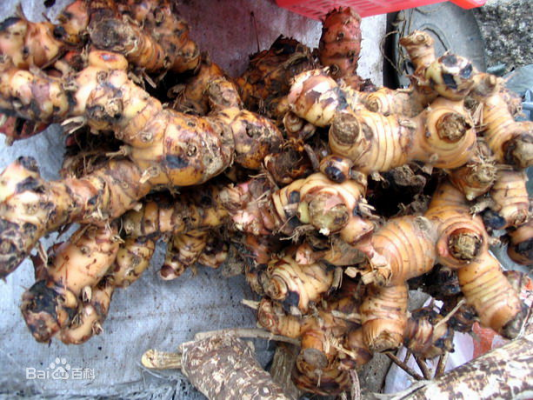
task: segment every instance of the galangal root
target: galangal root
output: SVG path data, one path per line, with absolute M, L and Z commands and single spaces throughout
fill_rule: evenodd
M 59 180 L 47 181 L 41 177 L 35 159 L 21 157 L 0 173 L 0 277 L 5 279 L 29 255 L 34 263 L 37 282 L 23 293 L 22 314 L 34 338 L 42 343 L 57 338 L 68 344 L 79 344 L 100 333 L 115 289 L 130 286 L 148 268 L 158 240 L 166 240 L 167 253 L 158 275 L 165 280 L 176 279 L 199 265 L 241 272 L 261 301 L 247 303 L 257 310 L 259 323 L 272 333 L 300 343 L 293 380 L 304 391 L 331 396 L 350 389 L 351 371 L 360 369 L 377 352 L 390 352 L 406 345 L 419 361 L 441 356 L 442 363 L 452 346 L 453 331 L 469 331 L 475 320 L 510 339 L 519 335 L 527 310 L 516 288 L 489 249 L 496 231 L 504 230 L 510 258 L 531 266 L 531 221 L 524 169 L 532 164 L 533 131 L 531 122 L 514 122 L 517 102 L 497 77 L 477 71 L 469 60 L 453 53 L 436 56 L 431 35 L 417 31 L 401 39 L 415 69 L 407 89 L 375 88 L 356 74 L 361 42 L 359 15 L 345 7 L 328 13 L 317 51 L 281 35 L 269 49 L 253 55 L 245 74 L 233 80 L 190 39 L 188 27 L 170 2 L 116 0 L 90 2 L 77 0 L 64 10 L 57 24 L 28 22 L 21 14 L 0 24 L 0 109 L 7 136 L 14 140 L 33 136 L 51 123 L 60 123 L 67 136 L 68 153 Z M 418 284 L 444 305 L 408 312 L 409 288 Z M 73 236 L 45 251 L 38 241 L 50 232 L 61 231 L 74 222 L 81 225 Z

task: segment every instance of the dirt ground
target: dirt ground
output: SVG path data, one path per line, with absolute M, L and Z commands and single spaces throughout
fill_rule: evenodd
M 533 38 L 533 10 L 533 0 L 489 0 L 483 7 L 473 10 L 485 40 L 486 61 L 489 68 L 499 66 L 503 73 L 507 73 L 517 68 L 533 63 L 533 52 L 532 48 Z

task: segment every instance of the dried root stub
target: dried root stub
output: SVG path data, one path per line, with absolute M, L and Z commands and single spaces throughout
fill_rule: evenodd
M 454 331 L 447 322 L 442 322 L 444 317 L 431 308 L 425 307 L 411 312 L 411 316 L 408 320 L 405 333 L 404 345 L 416 355 L 425 359 L 432 359 L 445 353 L 453 350 L 453 335 Z
M 455 270 L 437 263 L 429 273 L 422 276 L 417 279 L 411 280 L 409 282 L 410 291 L 420 288 L 436 300 L 441 300 L 445 302 L 448 299 L 457 296 L 461 293 L 456 272 Z
M 342 240 L 350 244 L 354 243 L 363 236 L 373 230 L 373 226 L 365 220 L 371 215 L 370 210 L 364 199 L 366 187 L 366 180 L 359 182 L 352 180 L 337 184 L 333 183 L 322 174 L 318 173 L 310 176 L 303 181 L 299 191 L 300 201 L 297 212 L 298 219 L 304 224 L 309 223 L 320 233 L 327 236 L 333 233 L 339 233 Z
M 251 56 L 249 65 L 245 73 L 235 80 L 245 106 L 248 110 L 260 112 L 280 122 L 287 111 L 287 103 L 285 98 L 289 91 L 292 78 L 302 72 L 314 68 L 315 64 L 310 49 L 294 39 L 279 36 L 268 49 Z
M 450 313 L 454 312 L 453 316 L 449 319 L 448 324 L 457 332 L 468 333 L 472 333 L 474 324 L 478 322 L 478 318 L 477 313 L 473 306 L 466 303 L 464 304 L 458 304 L 464 297 L 462 296 L 456 296 L 455 298 L 451 298 L 446 301 L 441 309 L 441 315 L 446 316 Z
M 284 186 L 289 184 L 298 179 L 302 179 L 310 175 L 314 172 L 312 162 L 305 149 L 301 149 L 296 146 L 289 145 L 284 147 L 280 153 L 265 156 L 264 164 L 265 168 L 276 183 L 280 186 Z
M 432 310 L 422 315 L 429 316 L 429 320 L 435 320 L 437 324 L 441 321 L 441 317 L 446 318 L 446 325 L 455 331 L 467 333 L 472 331 L 473 324 L 477 321 L 477 315 L 473 307 L 467 304 L 461 291 L 456 270 L 437 264 L 431 272 L 421 277 L 418 281 L 422 281 L 421 289 L 435 299 L 443 302 L 440 312 L 440 317 L 436 317 Z M 415 289 L 411 285 L 414 281 L 410 281 L 410 290 Z

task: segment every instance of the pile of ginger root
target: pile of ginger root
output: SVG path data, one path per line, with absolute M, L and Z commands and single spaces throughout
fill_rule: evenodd
M 505 273 L 488 248 L 497 241 L 508 243 L 509 257 L 523 265 L 533 264 L 531 225 L 525 170 L 533 163 L 533 123 L 513 120 L 520 111 L 520 99 L 506 89 L 502 79 L 476 70 L 468 59 L 451 53 L 436 56 L 431 35 L 417 30 L 400 40 L 415 67 L 408 89 L 378 88 L 356 75 L 361 41 L 360 17 L 350 9 L 332 10 L 325 19 L 319 47 L 314 50 L 281 35 L 270 48 L 251 56 L 247 72 L 233 80 L 189 39 L 189 29 L 169 0 L 76 0 L 60 14 L 57 24 L 29 22 L 22 14 L 0 23 L 0 106 L 2 129 L 8 140 L 29 140 L 53 123 L 61 124 L 68 144 L 60 180 L 44 181 L 34 159 L 23 156 L 0 173 L 0 275 L 4 280 L 25 258 L 32 257 L 37 282 L 24 293 L 20 310 L 35 340 L 47 343 L 55 337 L 67 344 L 81 344 L 102 331 L 114 290 L 132 285 L 149 266 L 158 239 L 167 242 L 167 253 L 158 275 L 170 281 L 197 264 L 214 268 L 235 264 L 261 300 L 246 303 L 257 310 L 258 324 L 274 334 L 299 340 L 301 345 L 293 373 L 294 383 L 304 391 L 331 396 L 350 389 L 350 371 L 359 370 L 377 352 L 391 352 L 404 345 L 420 359 L 431 359 L 452 351 L 453 331 L 470 332 L 475 321 L 509 339 L 518 337 L 528 310 L 518 296 L 524 277 Z M 443 304 L 407 312 L 408 289 L 422 289 Z M 45 251 L 38 241 L 48 233 L 67 229 L 72 223 L 80 226 L 71 237 Z

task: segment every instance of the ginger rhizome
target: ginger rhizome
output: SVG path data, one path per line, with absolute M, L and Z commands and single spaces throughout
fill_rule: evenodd
M 266 273 L 261 277 L 264 293 L 271 298 L 280 302 L 287 308 L 295 307 L 303 312 L 307 312 L 309 307 L 310 301 L 316 303 L 322 296 L 330 290 L 333 283 L 333 270 L 324 264 L 320 263 L 302 266 L 290 257 L 285 257 L 280 260 L 273 260 L 268 266 Z
M 365 287 L 359 282 L 346 279 L 338 290 L 324 298 L 313 312 L 302 315 L 294 315 L 279 303 L 264 297 L 259 303 L 247 302 L 247 304 L 257 308 L 259 324 L 274 334 L 301 340 L 301 347 L 293 373 L 297 385 L 303 389 L 315 393 L 335 393 L 345 390 L 350 383 L 346 373 L 352 369 L 360 370 L 372 357 L 373 353 L 364 342 L 364 331 L 361 326 L 366 312 L 363 302 Z M 453 331 L 450 325 L 434 310 L 425 308 L 413 311 L 412 315 L 405 323 L 404 329 L 398 332 L 399 340 L 421 358 L 431 358 L 453 349 L 451 342 Z
M 503 84 L 501 80 L 492 75 L 486 74 L 479 74 L 476 78 L 476 85 L 472 96 L 481 103 L 483 108 L 483 118 L 481 127 L 480 127 L 488 145 L 493 152 L 495 157 L 498 162 L 511 165 L 520 168 L 525 168 L 533 164 L 532 152 L 533 134 L 533 122 L 529 121 L 515 121 L 511 110 L 507 101 L 506 93 L 503 89 Z
M 202 231 L 193 231 L 173 236 L 168 244 L 167 251 L 164 263 L 160 271 L 160 276 L 166 280 L 171 280 L 176 278 L 183 274 L 186 269 L 194 265 L 199 259 L 207 244 L 207 238 L 208 232 Z
M 529 218 L 529 197 L 527 189 L 527 177 L 525 171 L 516 171 L 508 169 L 501 169 L 496 175 L 495 181 L 489 192 L 489 196 L 478 200 L 477 204 L 472 207 L 472 211 L 476 213 L 482 212 L 484 222 L 488 229 L 505 229 L 511 227 L 518 227 L 526 223 Z
M 357 68 L 360 55 L 361 41 L 360 17 L 355 11 L 350 8 L 340 8 L 332 11 L 327 14 L 324 20 L 322 33 L 319 44 L 318 53 L 320 63 L 324 66 L 329 67 L 331 76 L 336 79 L 343 79 L 347 84 L 355 89 L 359 89 L 361 83 L 361 79 L 357 74 Z
M 90 178 L 107 180 L 103 200 L 92 200 L 90 205 L 98 221 L 117 217 L 132 207 L 154 187 L 190 186 L 202 183 L 221 173 L 236 159 L 248 168 L 258 167 L 263 156 L 277 150 L 281 137 L 279 131 L 265 118 L 234 107 L 223 109 L 211 117 L 194 117 L 163 108 L 161 103 L 131 82 L 123 69 L 105 69 L 98 65 L 117 67 L 125 66 L 125 62 L 120 56 L 99 52 L 90 55 L 91 65 L 66 81 L 36 76 L 29 72 L 16 69 L 6 58 L 4 74 L 1 79 L 7 85 L 3 94 L 9 104 L 4 106 L 23 117 L 39 119 L 48 122 L 67 117 L 76 124 L 88 124 L 94 131 L 113 130 L 116 137 L 125 143 L 120 152 L 131 160 L 121 159 L 111 162 L 110 175 L 129 174 L 122 179 Z M 76 220 L 68 206 L 71 192 L 59 201 L 54 201 L 54 219 L 43 218 L 38 226 L 23 235 L 17 227 L 15 237 L 22 234 L 23 238 L 12 240 L 26 242 L 2 254 L 13 263 L 18 263 L 39 237 L 56 227 Z M 28 174 L 33 183 L 38 172 L 25 169 L 19 177 L 19 166 L 14 166 L 3 173 L 6 182 L 24 180 Z M 22 187 L 3 187 L 2 200 L 18 205 L 20 196 L 27 197 Z M 78 206 L 73 208 L 76 215 L 81 207 L 85 208 L 100 186 L 97 181 L 91 194 L 80 187 L 76 194 Z M 21 226 L 31 214 L 28 210 L 19 214 L 8 212 L 4 220 L 7 226 Z M 51 214 L 37 204 L 50 195 L 38 185 L 32 193 L 39 192 L 30 206 L 47 215 Z M 44 97 L 38 107 L 31 106 L 34 102 L 32 93 L 38 93 L 40 87 Z M 71 189 L 71 183 L 58 181 L 63 191 Z M 127 202 L 121 202 L 121 195 L 112 194 L 127 191 Z M 11 270 L 15 265 L 11 265 L 6 269 Z
M 458 271 L 459 284 L 467 302 L 474 307 L 483 325 L 490 327 L 507 337 L 513 338 L 517 336 L 521 322 L 524 316 L 522 304 L 517 293 L 502 273 L 499 263 L 488 251 L 489 238 L 481 217 L 472 217 L 469 206 L 463 194 L 448 182 L 438 187 L 424 217 L 407 216 L 391 219 L 372 236 L 372 252 L 364 251 L 369 257 L 370 270 L 363 272 L 363 280 L 371 284 L 362 306 L 364 341 L 371 350 L 382 351 L 399 347 L 407 319 L 407 295 L 406 280 L 429 273 L 436 262 Z
M 111 298 L 115 288 L 126 287 L 135 282 L 149 265 L 155 249 L 155 242 L 149 239 L 128 239 L 124 241 L 119 237 L 116 227 L 97 227 L 93 225 L 82 225 L 68 241 L 52 247 L 45 258 L 34 258 L 37 282 L 23 294 L 22 313 L 30 330 L 38 342 L 49 342 L 55 335 L 66 344 L 81 344 L 94 335 L 102 332 L 102 325 L 109 311 Z
M 123 55 L 134 67 L 142 69 L 148 73 L 160 73 L 168 71 L 179 73 L 193 70 L 198 67 L 201 59 L 198 47 L 189 37 L 189 28 L 185 21 L 177 17 L 176 8 L 168 1 L 146 1 L 142 2 L 126 0 L 92 1 L 76 0 L 65 8 L 58 18 L 59 24 L 51 28 L 57 41 L 70 47 L 79 47 L 88 43 L 98 49 L 115 52 Z
M 527 309 L 522 304 L 517 293 L 502 272 L 501 267 L 497 259 L 489 253 L 485 253 L 483 256 L 458 270 L 459 283 L 468 303 L 474 307 L 480 319 L 481 324 L 495 330 L 505 337 L 514 338 L 519 334 Z
M 385 260 L 379 265 L 372 265 L 371 279 L 374 283 L 369 289 L 362 305 L 362 320 L 364 340 L 368 347 L 374 351 L 384 351 L 397 348 L 402 344 L 407 322 L 407 309 L 408 291 L 406 283 L 408 279 L 416 277 L 428 272 L 433 268 L 436 258 L 435 242 L 436 232 L 433 225 L 426 218 L 408 216 L 391 220 L 383 227 L 374 234 L 372 239 L 374 250 Z
M 476 134 L 473 129 L 473 122 L 463 104 L 464 91 L 450 89 L 443 83 L 435 85 L 443 94 L 432 102 L 429 107 L 415 117 L 411 118 L 394 114 L 388 116 L 366 110 L 361 105 L 321 71 L 314 70 L 298 76 L 289 95 L 289 102 L 294 113 L 318 126 L 330 126 L 329 135 L 329 146 L 334 154 L 347 158 L 353 162 L 356 169 L 364 173 L 383 172 L 415 160 L 424 162 L 439 168 L 456 168 L 465 164 L 472 156 L 475 148 Z M 435 80 L 442 79 L 442 75 L 454 72 L 459 76 L 462 64 L 468 64 L 465 60 L 454 56 L 445 56 L 433 62 L 431 70 Z M 460 84 L 468 87 L 473 84 L 472 74 Z M 461 87 L 454 83 L 453 88 Z
M 436 224 L 439 237 L 436 244 L 439 263 L 446 266 L 457 270 L 461 289 L 468 303 L 475 308 L 483 325 L 488 326 L 507 337 L 513 338 L 518 335 L 523 315 L 522 304 L 517 293 L 505 277 L 497 260 L 489 252 L 489 238 L 484 225 L 480 217 L 472 217 L 468 203 L 462 193 L 449 184 L 443 184 L 437 190 L 426 214 L 427 218 Z
M 188 79 L 185 83 L 179 84 L 173 87 L 169 91 L 171 95 L 176 97 L 172 104 L 172 108 L 178 111 L 198 115 L 206 115 L 210 109 L 209 98 L 206 92 L 211 81 L 217 79 L 224 78 L 225 74 L 219 66 L 207 59 L 203 59 L 196 74 Z
M 77 336 L 72 330 L 86 324 L 85 319 L 90 318 L 92 329 L 101 330 L 100 318 L 105 318 L 106 314 L 103 309 L 89 311 L 85 306 L 81 305 L 82 301 L 88 303 L 88 307 L 94 308 L 93 299 L 93 289 L 105 275 L 116 257 L 119 245 L 116 239 L 116 229 L 85 226 L 76 233 L 70 241 L 58 246 L 48 255 L 47 264 L 36 267 L 38 281 L 23 294 L 22 312 L 27 324 L 36 340 L 43 342 L 49 342 L 52 336 L 61 331 L 60 335 L 64 335 L 65 339 Z M 70 333 L 62 333 L 66 329 Z M 103 315 L 97 315 L 99 311 Z M 82 336 L 89 334 L 85 332 Z M 82 310 L 78 311 L 81 306 Z
M 301 316 L 292 315 L 283 308 L 281 304 L 265 298 L 257 305 L 258 319 L 259 323 L 271 332 L 293 338 L 301 338 L 301 348 L 293 372 L 295 383 L 304 390 L 316 393 L 339 393 L 344 390 L 350 382 L 348 374 L 348 370 L 355 367 L 359 368 L 372 358 L 372 354 L 365 346 L 359 338 L 360 318 L 358 312 L 361 288 L 356 282 L 345 281 L 342 286 L 336 294 L 328 296 L 313 313 Z
M 137 204 L 139 199 L 149 193 L 150 185 L 140 182 L 142 176 L 137 168 L 129 162 L 110 161 L 93 173 L 80 179 L 68 178 L 64 180 L 48 182 L 42 179 L 33 159 L 20 158 L 1 174 L 2 182 L 0 193 L 2 216 L 1 222 L 2 232 L 2 243 L 0 276 L 4 277 L 11 273 L 29 253 L 40 238 L 48 232 L 54 231 L 71 222 L 90 223 L 104 226 Z
M 343 240 L 349 243 L 354 243 L 361 237 L 372 231 L 373 225 L 365 220 L 364 216 L 371 216 L 371 208 L 365 203 L 364 196 L 367 182 L 348 181 L 338 184 L 330 180 L 320 173 L 310 175 L 304 179 L 299 179 L 279 190 L 275 191 L 264 201 L 259 198 L 271 186 L 263 179 L 257 179 L 246 182 L 226 191 L 227 207 L 231 212 L 233 221 L 239 230 L 257 235 L 275 232 L 281 232 L 289 236 L 302 229 L 301 225 L 310 225 L 322 234 L 327 236 L 333 233 L 338 233 Z
M 361 98 L 361 101 L 368 110 L 386 115 L 397 114 L 409 117 L 414 117 L 419 114 L 438 96 L 430 86 L 426 78 L 426 73 L 427 69 L 436 59 L 434 47 L 434 40 L 427 32 L 421 31 L 415 31 L 409 35 L 401 38 L 400 43 L 407 52 L 414 69 L 414 73 L 410 76 L 411 84 L 410 88 L 394 90 L 384 87 Z
M 22 16 L 5 19 L 0 25 L 0 55 L 9 56 L 16 67 L 28 70 L 30 66 L 39 67 L 44 67 L 52 62 L 61 55 L 64 50 L 63 44 L 54 37 L 53 25 L 47 22 L 43 23 L 35 23 L 27 20 Z
M 189 28 L 186 22 L 178 18 L 173 5 L 170 1 L 148 1 L 140 4 L 134 1 L 117 2 L 120 8 L 121 14 L 132 18 L 124 18 L 120 15 L 106 15 L 97 19 L 90 11 L 90 21 L 87 29 L 92 43 L 97 48 L 122 54 L 134 65 L 152 73 L 157 72 L 170 71 L 181 73 L 197 68 L 201 60 L 199 48 L 189 37 Z

